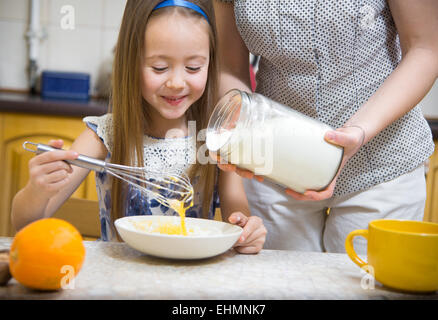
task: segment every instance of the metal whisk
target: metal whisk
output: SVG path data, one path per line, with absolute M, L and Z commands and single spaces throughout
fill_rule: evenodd
M 175 209 L 175 200 L 183 202 L 185 208 L 192 205 L 193 195 L 193 188 L 188 177 L 184 172 L 168 171 L 159 172 L 150 170 L 144 167 L 134 167 L 110 163 L 97 159 L 83 155 L 79 155 L 77 159 L 73 160 L 64 160 L 73 165 L 95 171 L 101 173 L 105 172 L 125 182 L 157 200 L 161 204 L 170 208 Z M 43 144 L 39 144 L 26 141 L 23 144 L 23 148 L 28 151 L 38 154 L 59 149 Z M 31 145 L 35 148 L 28 148 L 27 145 Z

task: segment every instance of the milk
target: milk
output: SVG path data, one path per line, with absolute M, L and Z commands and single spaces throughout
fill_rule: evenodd
M 329 126 L 310 118 L 295 111 L 291 113 L 272 113 L 268 116 L 249 123 L 245 121 L 238 121 L 233 129 L 207 130 L 207 147 L 210 151 L 220 154 L 223 159 L 244 169 L 248 169 L 258 175 L 264 176 L 280 185 L 301 193 L 307 190 L 320 190 L 326 187 L 335 177 L 343 156 L 343 148 L 329 143 L 323 139 L 326 132 L 333 129 Z

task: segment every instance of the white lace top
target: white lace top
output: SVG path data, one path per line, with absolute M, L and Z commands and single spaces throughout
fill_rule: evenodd
M 196 144 L 195 137 L 172 138 L 168 139 L 156 138 L 146 135 L 144 137 L 144 165 L 148 170 L 155 171 L 162 171 L 164 168 L 187 173 L 188 168 L 196 161 Z M 111 180 L 107 173 L 96 173 L 96 186 L 98 195 L 100 211 L 101 233 L 101 239 L 106 241 L 115 239 L 115 232 L 111 218 Z M 126 207 L 125 216 L 140 215 L 176 215 L 177 213 L 159 203 L 154 199 L 143 194 L 138 190 L 129 186 L 126 199 L 127 203 Z M 112 114 L 108 114 L 101 116 L 90 116 L 83 119 L 87 126 L 97 134 L 109 151 L 105 161 L 110 161 L 111 153 L 113 149 L 112 133 L 113 131 L 112 118 Z M 202 217 L 202 204 L 203 198 L 201 193 L 195 191 L 194 200 L 194 206 L 187 210 L 186 217 Z M 213 200 L 210 208 L 209 217 L 213 219 L 215 210 L 218 205 L 218 197 L 215 189 Z M 199 180 L 199 176 L 195 176 L 191 182 L 195 190 L 199 190 L 196 186 Z

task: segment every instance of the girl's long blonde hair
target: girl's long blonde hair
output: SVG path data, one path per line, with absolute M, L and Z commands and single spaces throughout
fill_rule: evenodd
M 149 118 L 148 113 L 149 106 L 143 98 L 141 90 L 141 75 L 142 57 L 146 27 L 150 15 L 160 15 L 176 10 L 181 14 L 189 18 L 207 22 L 200 14 L 187 8 L 175 7 L 162 8 L 152 12 L 153 8 L 161 1 L 157 0 L 128 0 L 125 8 L 115 52 L 112 80 L 111 102 L 109 111 L 113 113 L 113 148 L 111 155 L 111 162 L 131 166 L 144 163 L 143 154 L 143 141 L 144 135 L 147 131 Z M 216 36 L 214 15 L 212 5 L 209 0 L 191 1 L 203 9 L 207 14 L 210 21 L 209 33 L 210 45 L 210 59 L 206 87 L 201 98 L 190 107 L 187 112 L 187 121 L 196 120 L 196 135 L 202 129 L 206 129 L 211 111 L 217 100 L 217 89 L 218 73 L 217 60 L 215 55 L 216 43 Z M 201 165 L 196 159 L 196 164 L 192 165 L 189 172 L 191 178 L 198 174 L 200 175 L 199 190 L 204 193 L 202 207 L 202 216 L 207 218 L 214 189 L 216 174 L 216 166 L 212 164 Z M 111 216 L 112 222 L 125 215 L 125 206 L 126 186 L 118 179 L 113 179 L 111 195 Z M 197 140 L 197 151 L 202 142 Z

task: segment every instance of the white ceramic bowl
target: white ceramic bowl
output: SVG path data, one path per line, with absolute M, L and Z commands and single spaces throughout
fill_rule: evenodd
M 218 255 L 230 249 L 238 239 L 242 232 L 242 228 L 238 226 L 223 222 L 213 220 L 194 218 L 185 218 L 187 230 L 192 227 L 195 231 L 200 231 L 199 234 L 183 236 L 184 235 L 171 235 L 142 231 L 135 227 L 134 223 L 148 220 L 154 222 L 160 221 L 160 223 L 167 222 L 180 225 L 180 216 L 131 216 L 120 218 L 115 221 L 115 225 L 122 239 L 131 247 L 141 252 L 158 257 L 177 259 L 199 259 L 206 258 Z

